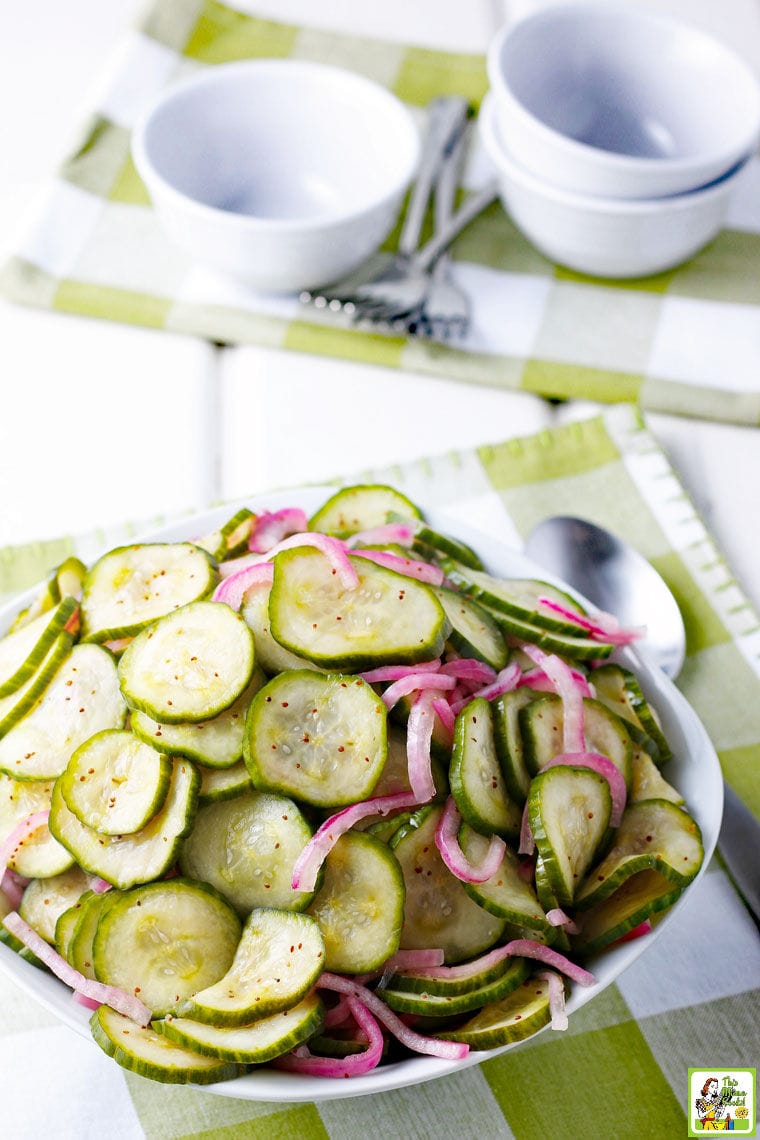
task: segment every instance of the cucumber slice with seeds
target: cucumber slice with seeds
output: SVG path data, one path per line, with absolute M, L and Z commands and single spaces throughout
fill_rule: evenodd
M 256 585 L 245 593 L 240 613 L 253 632 L 256 650 L 257 665 L 269 676 L 288 670 L 305 668 L 318 669 L 320 667 L 304 657 L 291 652 L 279 643 L 271 633 L 269 614 L 269 600 L 271 593 L 271 587 L 267 585 Z
M 492 1049 L 530 1037 L 550 1022 L 549 982 L 531 975 L 505 998 L 487 1005 L 457 1029 L 436 1034 L 443 1039 L 467 1043 L 475 1050 Z
M 614 663 L 607 663 L 593 671 L 591 677 L 598 700 L 608 706 L 619 716 L 635 743 L 645 748 L 660 767 L 672 757 L 671 750 L 653 711 L 645 698 L 637 679 L 632 672 Z
M 82 823 L 104 835 L 117 836 L 136 832 L 143 828 L 162 806 L 166 798 L 171 776 L 171 761 L 149 745 L 139 740 L 128 731 L 111 729 L 94 734 L 74 751 L 65 770 L 59 779 L 61 793 L 68 807 Z
M 21 917 L 51 945 L 55 942 L 56 923 L 61 914 L 78 901 L 89 888 L 90 879 L 79 866 L 72 866 L 65 871 L 50 877 L 33 879 L 25 889 L 18 909 Z
M 608 781 L 591 769 L 560 764 L 541 773 L 532 782 L 526 806 L 537 849 L 542 859 L 544 872 L 561 908 L 571 907 L 577 890 L 595 856 L 608 827 L 611 809 L 611 798 Z
M 494 833 L 504 836 L 518 837 L 520 829 L 522 811 L 509 797 L 496 753 L 491 705 L 484 697 L 469 702 L 456 718 L 450 773 L 451 790 L 462 818 L 474 829 L 487 835 Z
M 435 587 L 434 592 L 442 606 L 451 627 L 448 640 L 461 656 L 475 658 L 485 662 L 498 671 L 506 665 L 509 651 L 502 631 L 498 624 L 485 609 L 461 593 L 444 587 Z
M 446 559 L 442 564 L 447 579 L 466 594 L 494 610 L 543 629 L 577 637 L 581 632 L 581 627 L 571 621 L 553 616 L 551 612 L 538 606 L 538 598 L 545 597 L 580 614 L 584 612 L 571 596 L 546 582 L 532 579 L 502 579 L 459 563 L 454 559 Z
M 7 858 L 7 865 L 9 869 L 26 878 L 45 878 L 61 873 L 71 866 L 73 858 L 50 833 L 47 823 L 43 823 L 33 831 L 25 833 L 24 838 Z M 38 812 L 49 811 L 53 786 L 51 782 L 33 781 L 17 781 L 5 774 L 0 772 L 0 836 L 7 837 L 16 826 Z
M 248 1064 L 261 1064 L 290 1051 L 320 1031 L 324 1021 L 324 1006 L 318 995 L 312 992 L 294 1007 L 239 1027 L 219 1027 L 169 1015 L 152 1023 L 152 1028 L 158 1033 L 173 1041 L 202 1055 Z
M 545 650 L 575 661 L 592 661 L 609 657 L 615 648 L 614 644 L 598 641 L 583 634 L 576 636 L 520 619 L 491 607 L 485 606 L 504 631 L 509 644 L 529 642 Z M 481 597 L 480 604 L 485 605 Z
M 68 945 L 67 959 L 71 965 L 86 977 L 95 979 L 93 943 L 99 920 L 105 908 L 118 896 L 118 892 L 107 892 L 99 894 L 89 890 L 79 900 L 76 923 Z M 60 918 L 56 926 L 56 940 L 58 939 Z
M 684 797 L 674 787 L 665 780 L 649 753 L 642 748 L 634 747 L 632 753 L 632 776 L 631 787 L 627 801 L 629 805 L 639 801 L 655 799 L 665 799 L 681 806 L 685 804 Z
M 389 986 L 379 992 L 390 1008 L 397 1012 L 425 1016 L 444 1017 L 462 1014 L 478 1009 L 490 1002 L 502 1000 L 522 983 L 528 975 L 530 967 L 526 960 L 515 958 L 508 961 L 508 967 L 499 976 L 476 989 L 457 994 L 437 994 L 429 992 L 416 993 L 406 990 L 395 990 Z
M 232 558 L 248 551 L 248 540 L 256 521 L 256 516 L 249 508 L 242 508 L 221 526 L 197 541 L 196 545 L 207 551 L 213 559 L 219 562 Z
M 422 518 L 419 509 L 405 496 L 392 487 L 381 484 L 358 484 L 340 489 L 325 502 L 309 519 L 309 530 L 347 537 L 359 531 L 372 529 L 386 523 L 392 514 L 402 520 Z
M 103 1051 L 122 1067 L 144 1077 L 164 1083 L 195 1084 L 211 1084 L 237 1077 L 245 1070 L 237 1063 L 203 1055 L 173 1042 L 150 1027 L 143 1027 L 103 1004 L 93 1014 L 90 1023 L 93 1038 Z
M 370 685 L 359 678 L 337 674 L 322 674 L 307 669 L 280 673 L 255 695 L 247 716 L 244 755 L 254 787 L 282 793 L 319 807 L 343 806 L 365 798 L 371 793 L 382 771 L 387 751 L 385 706 Z
M 56 639 L 63 630 L 77 609 L 77 601 L 72 597 L 66 597 L 63 601 L 23 626 L 14 633 L 10 633 L 0 639 L 0 698 L 14 692 L 37 671 L 47 656 Z
M 157 1017 L 224 977 L 232 963 L 241 935 L 240 920 L 232 907 L 208 884 L 180 878 L 134 887 L 111 900 L 101 913 L 94 936 L 92 948 L 95 977 L 100 981 L 138 995 Z
M 446 964 L 457 963 L 476 956 L 490 948 L 498 941 L 506 926 L 505 921 L 490 914 L 471 899 L 460 881 L 451 874 L 442 861 L 435 842 L 435 832 L 442 810 L 441 805 L 429 805 L 414 813 L 408 824 L 401 826 L 391 839 L 390 846 L 401 867 L 406 887 L 405 915 L 400 944 L 405 949 L 442 948 Z
M 240 760 L 230 767 L 222 769 L 214 768 L 207 768 L 201 765 L 197 765 L 201 778 L 198 794 L 198 807 L 236 797 L 252 790 L 253 786 L 244 760 Z
M 646 869 L 656 870 L 660 875 L 683 888 L 695 877 L 704 857 L 704 853 L 699 826 L 684 810 L 667 800 L 647 800 L 629 806 L 625 810 L 620 826 L 616 829 L 612 846 L 600 863 L 591 869 L 575 895 L 575 906 L 588 907 L 605 899 L 633 874 Z
M 191 827 L 196 806 L 200 778 L 192 763 L 176 759 L 173 763 L 170 786 L 163 806 L 143 829 L 133 834 L 121 836 L 105 836 L 83 824 L 67 807 L 58 782 L 54 786 L 49 821 L 50 831 L 75 857 L 80 866 L 117 887 L 124 889 L 159 878 L 173 866 L 181 840 Z
M 63 772 L 73 751 L 93 734 L 104 729 L 122 727 L 125 721 L 127 709 L 119 688 L 115 662 L 111 654 L 99 645 L 79 644 L 72 648 L 48 683 L 35 706 L 0 740 L 0 768 L 20 779 L 51 780 Z
M 313 986 L 324 967 L 325 953 L 323 939 L 317 923 L 307 915 L 273 909 L 255 908 L 247 918 L 231 967 L 218 982 L 196 993 L 194 997 L 181 1001 L 173 1012 L 178 1016 L 222 1027 L 246 1025 L 256 1020 L 296 1006 Z
M 493 711 L 495 746 L 509 794 L 517 804 L 524 804 L 530 785 L 532 774 L 528 769 L 525 759 L 522 735 L 519 719 L 520 710 L 544 695 L 526 686 L 521 686 L 498 697 L 493 703 Z
M 547 763 L 563 750 L 563 706 L 560 697 L 554 694 L 547 694 L 522 708 L 518 715 L 526 765 L 533 774 L 542 770 Z M 584 733 L 588 748 L 609 758 L 621 773 L 628 789 L 631 781 L 632 743 L 619 717 L 600 702 L 589 698 L 583 698 Z
M 208 720 L 230 707 L 251 682 L 254 666 L 254 641 L 250 629 L 240 615 L 222 603 L 200 601 L 176 609 L 137 635 L 126 649 L 119 663 L 119 675 L 123 693 L 128 703 L 156 720 L 167 724 Z
M 495 874 L 483 883 L 463 883 L 465 890 L 483 908 L 519 927 L 547 934 L 551 929 L 531 883 L 527 881 L 521 873 L 519 859 L 511 848 L 507 845 L 500 865 Z M 483 859 L 489 844 L 488 839 L 465 824 L 459 830 L 458 839 L 465 856 L 477 866 Z
M 275 794 L 251 791 L 246 794 L 203 807 L 198 812 L 191 832 L 182 845 L 179 858 L 180 868 L 185 875 L 212 884 L 243 917 L 256 906 L 269 906 L 280 909 L 302 910 L 311 902 L 314 892 L 297 892 L 290 887 L 295 862 L 312 833 L 300 810 L 291 799 Z
M 119 547 L 108 552 L 93 565 L 85 580 L 82 601 L 82 640 L 102 642 L 134 636 L 152 622 L 177 608 L 202 598 L 211 592 L 218 578 L 213 561 L 206 551 L 191 543 L 154 543 Z
M 354 589 L 345 589 L 322 552 L 301 546 L 281 552 L 274 558 L 274 578 L 269 604 L 271 631 L 277 641 L 291 651 L 321 665 L 345 671 L 358 671 L 389 660 L 399 663 L 414 663 L 435 658 L 442 652 L 449 627 L 442 607 L 431 589 L 425 584 L 358 557 L 351 558 L 360 582 Z
M 326 969 L 340 973 L 367 973 L 378 969 L 398 948 L 404 913 L 405 885 L 398 862 L 386 844 L 366 833 L 348 832 L 341 836 L 328 854 L 325 862 L 323 883 L 307 910 L 318 924 L 325 944 Z
M 69 633 L 60 633 L 54 641 L 47 654 L 35 672 L 16 689 L 0 699 L 0 739 L 9 733 L 35 706 L 66 659 L 71 649 L 73 639 Z M 17 775 L 17 766 L 24 761 L 14 756 L 12 749 L 10 755 L 3 755 L 0 750 L 0 770 L 6 771 L 11 775 Z
M 130 726 L 135 735 L 161 752 L 185 757 L 207 767 L 223 769 L 231 767 L 242 758 L 245 727 L 245 714 L 254 695 L 265 682 L 263 671 L 256 667 L 249 685 L 231 706 L 211 719 L 192 723 L 162 724 L 139 710 L 132 710 Z
M 597 952 L 621 938 L 643 922 L 672 906 L 684 889 L 657 871 L 648 869 L 637 872 L 624 881 L 621 886 L 605 899 L 583 911 L 581 932 L 571 939 L 572 952 L 583 956 Z

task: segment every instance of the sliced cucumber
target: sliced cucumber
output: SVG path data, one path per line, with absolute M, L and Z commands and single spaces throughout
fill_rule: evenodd
M 655 870 L 643 870 L 632 875 L 612 894 L 583 912 L 580 933 L 572 938 L 572 952 L 581 955 L 592 954 L 615 942 L 645 921 L 671 906 L 681 894 L 683 888 Z
M 0 697 L 0 739 L 9 733 L 35 706 L 66 659 L 71 649 L 73 639 L 69 633 L 60 633 L 36 671 L 16 689 L 4 697 Z M 6 771 L 11 775 L 17 775 L 15 766 L 23 761 L 18 759 L 14 760 L 13 755 L 4 756 L 0 750 L 0 770 Z
M 480 558 L 474 550 L 469 545 L 454 537 L 438 532 L 423 521 L 414 524 L 415 536 L 412 548 L 414 552 L 430 561 L 439 561 L 446 558 L 452 558 L 464 566 L 483 571 L 484 567 Z
M 309 530 L 346 537 L 360 531 L 372 529 L 386 523 L 392 514 L 403 520 L 422 518 L 419 509 L 404 495 L 390 486 L 379 484 L 358 484 L 342 488 L 330 497 L 309 519 Z
M 642 748 L 634 746 L 632 754 L 632 776 L 631 787 L 627 802 L 631 804 L 639 801 L 651 799 L 666 799 L 678 805 L 684 805 L 684 797 L 670 784 L 665 780 L 649 753 Z
M 111 654 L 101 646 L 80 644 L 73 647 L 58 668 L 34 707 L 0 741 L 0 768 L 19 778 L 41 780 L 54 779 L 64 770 L 73 751 L 93 734 L 104 729 L 123 727 L 126 715 L 126 706 L 119 688 L 115 662 Z
M 611 809 L 611 798 L 608 781 L 591 769 L 560 764 L 539 774 L 532 782 L 527 802 L 530 824 L 547 878 L 561 908 L 571 907 L 577 889 L 595 856 L 609 824 Z
M 183 874 L 212 884 L 243 917 L 255 907 L 266 906 L 280 909 L 301 910 L 311 902 L 314 892 L 297 892 L 292 889 L 291 882 L 295 861 L 311 837 L 311 829 L 296 804 L 289 798 L 269 793 L 250 791 L 245 794 L 202 807 L 198 812 L 191 832 L 182 845 L 179 861 Z
M 681 887 L 686 886 L 694 877 L 702 864 L 704 853 L 699 825 L 684 810 L 667 800 L 646 800 L 626 807 L 620 826 L 616 829 L 612 846 L 599 864 L 592 868 L 575 896 L 576 907 L 588 907 L 605 899 L 633 874 L 646 869 L 656 870 L 660 875 Z
M 442 606 L 451 627 L 447 639 L 461 656 L 474 658 L 484 661 L 498 671 L 507 664 L 508 651 L 504 635 L 498 624 L 485 609 L 461 593 L 445 587 L 435 587 L 434 592 Z
M 395 973 L 388 979 L 387 985 L 395 991 L 402 991 L 419 994 L 450 996 L 469 993 L 483 988 L 500 978 L 504 973 L 512 970 L 517 958 L 503 957 L 498 960 L 464 976 L 427 976 L 422 973 L 417 974 L 413 972 Z
M 26 878 L 46 878 L 64 872 L 73 862 L 73 857 L 50 834 L 47 824 L 43 823 L 32 831 L 26 833 L 25 837 L 7 857 L 7 866 L 13 871 Z M 52 793 L 52 783 L 37 781 L 17 781 L 0 772 L 0 838 L 8 836 L 18 824 L 37 813 L 49 810 Z
M 145 827 L 134 834 L 121 836 L 106 836 L 86 826 L 67 807 L 58 782 L 54 786 L 49 821 L 50 831 L 74 856 L 79 864 L 88 871 L 103 878 L 114 886 L 124 889 L 159 878 L 173 867 L 181 840 L 191 827 L 196 806 L 200 778 L 192 763 L 177 759 L 173 764 L 170 786 L 163 806 Z
M 443 1039 L 467 1043 L 475 1050 L 484 1050 L 496 1048 L 530 1037 L 550 1022 L 549 982 L 531 975 L 506 997 L 499 1001 L 487 1005 L 457 1029 L 436 1034 Z
M 246 712 L 254 695 L 265 682 L 265 677 L 261 669 L 256 667 L 249 685 L 231 706 L 212 718 L 193 723 L 162 724 L 139 710 L 133 710 L 130 719 L 131 729 L 136 735 L 159 751 L 173 755 L 179 755 L 208 767 L 224 769 L 229 768 L 242 759 Z
M 82 601 L 82 639 L 101 642 L 133 636 L 152 622 L 177 608 L 207 596 L 216 584 L 218 578 L 213 561 L 206 551 L 191 543 L 156 543 L 134 545 L 112 549 L 92 566 L 85 580 Z
M 248 917 L 232 965 L 219 981 L 178 1004 L 173 1012 L 178 1016 L 222 1027 L 247 1025 L 256 1020 L 296 1006 L 313 986 L 324 967 L 325 952 L 323 939 L 317 923 L 307 915 L 273 909 L 255 908 Z
M 367 973 L 378 969 L 398 948 L 404 913 L 405 885 L 398 861 L 385 843 L 365 833 L 349 832 L 340 837 L 328 854 L 325 862 L 323 883 L 307 911 L 319 925 L 325 945 L 325 968 L 338 973 Z
M 319 667 L 305 657 L 292 653 L 278 642 L 271 633 L 269 614 L 269 600 L 271 593 L 271 587 L 267 585 L 256 585 L 245 593 L 240 612 L 254 634 L 257 665 L 269 676 L 288 670 L 304 668 L 320 669 Z
M 80 821 L 101 834 L 113 836 L 133 833 L 142 829 L 163 805 L 168 791 L 172 767 L 170 759 L 126 730 L 108 729 L 94 734 L 75 750 L 59 780 L 61 794 L 67 806 Z
M 465 890 L 481 907 L 519 927 L 547 934 L 551 929 L 531 883 L 521 874 L 519 860 L 511 848 L 507 845 L 500 865 L 496 873 L 483 883 L 463 883 Z M 477 866 L 483 859 L 490 841 L 465 824 L 460 829 L 458 837 L 461 848 L 467 858 Z
M 198 795 L 198 805 L 203 806 L 238 796 L 252 790 L 253 786 L 245 762 L 241 760 L 230 767 L 222 769 L 214 768 L 208 768 L 198 765 L 201 779 Z
M 598 641 L 583 634 L 576 636 L 557 630 L 545 628 L 490 607 L 486 606 L 503 630 L 509 644 L 519 645 L 524 642 L 529 642 L 549 652 L 574 661 L 593 661 L 609 657 L 615 647 L 612 643 Z M 481 598 L 480 605 L 486 605 Z
M 451 764 L 449 773 L 451 790 L 462 818 L 474 829 L 486 835 L 493 833 L 514 837 L 519 835 L 521 820 L 521 810 L 509 796 L 496 753 L 491 705 L 484 697 L 469 702 L 456 718 Z
M 446 559 L 443 564 L 447 579 L 466 594 L 481 602 L 491 609 L 542 629 L 574 636 L 581 634 L 581 628 L 571 621 L 553 616 L 551 612 L 540 608 L 538 602 L 541 597 L 546 597 L 564 607 L 580 614 L 584 612 L 572 597 L 548 583 L 532 579 L 502 579 L 461 564 L 454 559 Z
M 230 707 L 250 684 L 254 668 L 254 641 L 250 629 L 241 616 L 223 603 L 200 601 L 177 609 L 144 630 L 133 639 L 120 660 L 119 673 L 123 693 L 130 706 L 147 713 L 150 717 L 167 724 L 208 720 Z
M 218 528 L 197 541 L 196 545 L 207 551 L 213 559 L 219 562 L 232 558 L 247 551 L 249 538 L 256 520 L 256 516 L 249 508 L 241 508 L 234 515 Z
M 261 1064 L 290 1051 L 320 1031 L 324 1021 L 324 1006 L 318 995 L 312 991 L 294 1007 L 239 1027 L 219 1027 L 169 1015 L 162 1020 L 153 1021 L 152 1027 L 158 1033 L 175 1042 L 200 1054 L 246 1064 Z
M 519 713 L 519 725 L 524 747 L 524 755 L 527 767 L 534 774 L 542 770 L 545 765 L 563 750 L 563 706 L 560 696 L 548 694 L 525 706 Z M 620 718 L 600 702 L 589 698 L 583 698 L 584 733 L 588 749 L 609 758 L 621 773 L 628 789 L 631 781 L 632 744 Z
M 353 676 L 320 673 L 309 670 L 297 670 L 279 674 L 255 695 L 247 714 L 244 756 L 254 787 L 282 793 L 320 807 L 342 806 L 364 799 L 372 792 L 384 765 L 386 754 L 386 712 L 383 703 L 369 684 Z
M 532 774 L 527 768 L 519 719 L 520 710 L 543 695 L 525 685 L 498 696 L 493 703 L 494 734 L 496 751 L 500 762 L 506 787 L 512 799 L 520 805 L 524 804 L 529 788 Z
M 84 895 L 76 902 L 59 914 L 55 924 L 53 945 L 58 953 L 69 962 L 69 948 L 79 917 L 83 904 L 82 899 L 86 899 L 90 892 L 85 891 Z M 2 916 L 2 896 L 0 896 L 0 919 Z
M 466 1013 L 480 1008 L 489 1003 L 501 1000 L 523 983 L 531 968 L 525 959 L 514 958 L 508 961 L 508 967 L 497 977 L 485 983 L 476 989 L 456 994 L 439 994 L 428 992 L 416 992 L 388 987 L 380 991 L 384 1001 L 396 1012 L 414 1014 L 422 1016 L 445 1017 Z
M 594 670 L 591 678 L 599 701 L 611 708 L 621 719 L 635 743 L 645 748 L 660 767 L 672 757 L 671 750 L 653 711 L 646 699 L 636 678 L 632 672 L 615 663 L 607 663 Z
M 20 916 L 50 944 L 54 944 L 56 924 L 61 914 L 78 901 L 89 887 L 89 878 L 79 866 L 72 866 L 65 871 L 49 878 L 33 879 L 24 890 L 19 909 Z
M 271 631 L 277 641 L 291 651 L 321 665 L 345 671 L 358 671 L 389 660 L 399 663 L 412 663 L 433 659 L 442 653 L 448 631 L 444 610 L 428 585 L 361 558 L 351 559 L 360 583 L 353 589 L 345 589 L 323 554 L 311 548 L 301 547 L 280 552 L 274 559 L 274 578 L 269 604 Z
M 93 956 L 93 942 L 100 917 L 105 907 L 109 905 L 119 893 L 110 891 L 100 894 L 90 890 L 81 897 L 77 906 L 77 919 L 68 944 L 66 957 L 70 964 L 87 978 L 95 979 Z M 59 936 L 59 929 L 63 915 L 59 918 L 56 928 L 56 944 Z
M 209 884 L 174 877 L 164 882 L 153 882 L 122 893 L 104 909 L 97 924 L 92 947 L 95 977 L 100 981 L 137 995 L 158 1017 L 225 976 L 232 962 L 241 936 L 241 923 L 233 908 Z
M 72 597 L 66 597 L 53 608 L 44 612 L 17 630 L 0 638 L 0 698 L 18 690 L 20 686 L 36 673 L 47 656 L 55 641 L 62 632 L 77 608 L 77 601 Z
M 243 1067 L 234 1062 L 206 1056 L 177 1044 L 149 1027 L 145 1027 L 102 1004 L 93 1014 L 90 1023 L 93 1038 L 103 1051 L 122 1067 L 144 1077 L 164 1083 L 195 1084 L 210 1084 L 235 1078 L 244 1071 Z
M 442 948 L 446 964 L 461 962 L 475 956 L 495 945 L 505 928 L 505 921 L 490 914 L 471 899 L 460 881 L 453 876 L 442 861 L 435 842 L 435 832 L 442 810 L 441 805 L 428 805 L 414 813 L 407 825 L 401 826 L 391 839 L 390 845 L 401 867 L 406 887 L 405 915 L 400 944 L 405 949 Z
M 34 620 L 41 615 L 51 610 L 67 597 L 74 597 L 77 601 L 81 600 L 84 580 L 87 570 L 86 566 L 76 556 L 69 556 L 55 570 L 40 589 L 36 597 L 29 606 L 19 611 L 10 626 L 8 632 L 14 633 Z

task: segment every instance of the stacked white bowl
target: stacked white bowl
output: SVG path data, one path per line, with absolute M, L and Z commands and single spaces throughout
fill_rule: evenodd
M 548 7 L 501 29 L 490 46 L 488 58 L 489 93 L 480 112 L 481 138 L 496 172 L 502 202 L 518 228 L 548 258 L 582 273 L 617 278 L 646 276 L 679 265 L 707 244 L 723 226 L 729 199 L 757 147 L 760 136 L 760 85 L 748 65 L 725 45 L 693 26 L 631 6 L 600 0 Z

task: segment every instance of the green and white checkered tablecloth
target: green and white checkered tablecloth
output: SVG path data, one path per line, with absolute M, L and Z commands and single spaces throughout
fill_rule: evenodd
M 454 91 L 464 94 L 477 109 L 487 85 L 483 56 L 440 51 L 281 23 L 240 13 L 213 0 L 157 0 L 112 60 L 100 97 L 30 228 L 2 272 L 2 288 L 8 297 L 32 305 L 193 334 L 226 343 L 253 343 L 358 360 L 461 381 L 561 397 L 584 397 L 607 402 L 636 401 L 645 409 L 760 425 L 760 160 L 753 160 L 733 200 L 725 230 L 687 265 L 644 280 L 617 283 L 587 278 L 550 264 L 519 234 L 498 204 L 490 208 L 455 244 L 456 272 L 475 300 L 473 328 L 462 346 L 450 347 L 340 327 L 299 305 L 296 297 L 266 297 L 234 285 L 191 265 L 165 238 L 129 156 L 130 130 L 146 104 L 168 84 L 198 68 L 247 57 L 300 57 L 348 67 L 387 85 L 420 114 L 432 96 Z M 471 184 L 482 164 L 472 155 Z
M 94 1140 L 106 1135 L 117 1140 L 226 1140 L 230 1138 L 349 1140 L 378 1135 L 391 1140 L 507 1140 L 579 1140 L 590 1135 L 625 1140 L 670 1140 L 687 1135 L 688 1067 L 725 1071 L 756 1066 L 760 1057 L 760 945 L 755 927 L 717 856 L 675 919 L 617 983 L 572 1016 L 567 1033 L 546 1033 L 513 1051 L 454 1076 L 394 1092 L 313 1104 L 255 1103 L 219 1097 L 191 1087 L 163 1086 L 121 1071 L 94 1046 L 53 1021 L 0 975 L 0 1085 L 4 1090 L 1 1135 L 8 1140 Z M 683 609 L 688 631 L 687 661 L 678 683 L 702 719 L 719 754 L 725 776 L 760 819 L 760 624 L 654 439 L 631 407 L 622 404 L 599 417 L 476 450 L 452 453 L 361 475 L 391 481 L 411 496 L 514 545 L 542 516 L 579 510 L 631 540 L 667 578 Z M 0 595 L 8 595 L 40 577 L 68 551 L 86 558 L 136 532 L 133 526 L 0 551 Z

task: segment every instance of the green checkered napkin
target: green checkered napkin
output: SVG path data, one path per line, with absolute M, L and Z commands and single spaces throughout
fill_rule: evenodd
M 605 402 L 632 401 L 647 409 L 760 425 L 760 205 L 753 190 L 760 166 L 755 160 L 721 235 L 687 265 L 648 279 L 618 283 L 583 277 L 550 264 L 524 240 L 497 204 L 480 217 L 456 243 L 456 271 L 474 299 L 475 319 L 469 339 L 458 348 L 344 328 L 288 299 L 266 297 L 229 285 L 192 266 L 165 238 L 129 157 L 130 130 L 146 104 L 169 83 L 203 66 L 256 56 L 312 59 L 350 68 L 386 85 L 421 114 L 433 95 L 459 91 L 477 108 L 487 88 L 483 56 L 437 51 L 275 22 L 240 13 L 213 0 L 159 0 L 118 52 L 100 99 L 48 195 L 37 223 L 20 241 L 1 278 L 5 293 L 17 301 L 59 310 L 195 334 L 224 343 L 254 343 L 363 361 L 477 384 L 533 391 L 549 397 L 584 397 Z
M 760 974 L 758 935 L 718 859 L 714 861 L 673 924 L 662 931 L 657 943 L 607 991 L 573 1016 L 566 1034 L 547 1033 L 513 1051 L 465 1072 L 418 1087 L 365 1097 L 299 1105 L 254 1103 L 222 1098 L 198 1089 L 163 1086 L 126 1073 L 54 1023 L 0 977 L 0 1064 L 9 1079 L 24 1080 L 25 1066 L 44 1066 L 48 1100 L 31 1105 L 23 1096 L 5 1099 L 3 1134 L 14 1138 L 54 1134 L 58 1140 L 88 1140 L 100 1135 L 105 1113 L 116 1140 L 260 1138 L 354 1140 L 362 1135 L 407 1140 L 495 1140 L 499 1138 L 577 1140 L 588 1135 L 627 1140 L 665 1140 L 686 1135 L 688 1067 L 753 1065 L 760 1055 L 760 1006 L 756 984 Z M 726 777 L 760 817 L 760 625 L 658 446 L 631 406 L 619 405 L 602 416 L 497 445 L 425 459 L 389 469 L 361 473 L 361 477 L 390 481 L 411 496 L 514 544 L 544 515 L 578 510 L 631 540 L 666 577 L 681 603 L 688 630 L 688 658 L 678 683 L 701 717 L 719 753 Z M 0 551 L 0 593 L 7 594 L 42 576 L 69 551 L 90 559 L 101 547 L 133 536 L 135 527 Z M 72 1104 L 73 1092 L 87 1085 L 86 1103 Z

